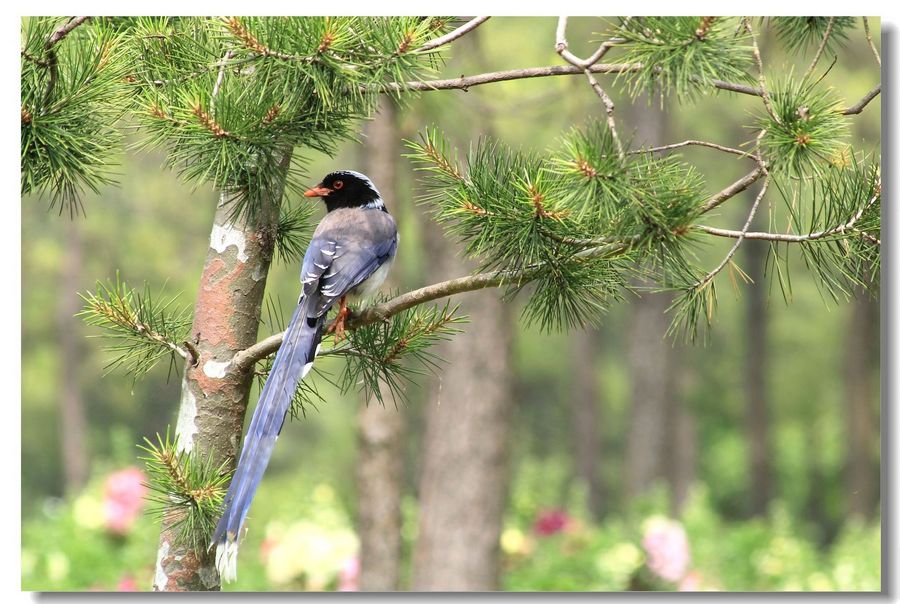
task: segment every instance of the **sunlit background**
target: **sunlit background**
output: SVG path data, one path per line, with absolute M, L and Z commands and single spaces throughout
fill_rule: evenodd
M 767 247 L 747 240 L 738 252 L 737 263 L 758 282 L 751 286 L 719 276 L 720 301 L 708 343 L 693 345 L 663 337 L 669 322 L 665 296 L 641 294 L 613 308 L 599 330 L 549 334 L 522 325 L 519 299 L 502 305 L 504 335 L 491 349 L 510 363 L 509 381 L 499 386 L 511 402 L 498 422 L 507 431 L 507 466 L 496 488 L 508 487 L 499 551 L 502 590 L 712 589 L 717 590 L 876 590 L 880 588 L 879 302 L 864 298 L 838 304 L 822 294 L 795 254 L 789 304 L 766 268 Z M 73 220 L 49 210 L 46 199 L 27 198 L 22 201 L 22 582 L 26 590 L 148 590 L 153 578 L 159 527 L 144 511 L 143 469 L 137 444 L 175 424 L 182 369 L 162 364 L 140 382 L 104 368 L 110 356 L 77 317 L 83 294 L 118 273 L 129 282 L 180 295 L 181 304 L 193 305 L 217 195 L 207 186 L 194 190 L 162 167 L 162 155 L 128 152 L 123 155 L 119 185 L 85 197 L 86 216 Z M 372 503 L 356 497 L 361 396 L 341 396 L 334 386 L 320 379 L 325 405 L 286 425 L 252 509 L 235 590 L 353 590 L 358 588 L 358 510 Z M 517 148 L 540 150 L 554 145 L 563 131 L 606 114 L 583 77 L 570 76 L 508 82 L 461 91 L 427 92 L 380 116 L 380 132 L 344 145 L 335 159 L 309 153 L 308 184 L 335 168 L 369 170 L 376 155 L 395 158 L 396 184 L 387 204 L 398 220 L 402 240 L 392 287 L 410 288 L 436 281 L 434 265 L 447 266 L 448 250 L 415 197 L 421 190 L 401 143 L 436 123 L 462 151 L 481 135 L 497 136 Z M 722 93 L 660 110 L 643 99 L 631 102 L 621 83 L 603 75 L 616 104 L 620 131 L 652 145 L 697 138 L 736 147 L 750 137 L 745 127 L 761 109 L 759 98 Z M 555 18 L 496 18 L 454 46 L 438 77 L 560 63 L 553 46 Z M 420 506 L 426 414 L 431 406 L 458 404 L 440 396 L 440 376 L 421 379 L 391 413 L 402 415 L 402 557 L 399 589 L 410 589 Z M 855 30 L 826 79 L 849 105 L 864 95 L 881 77 L 860 27 Z M 687 149 L 683 153 L 705 175 L 710 193 L 746 173 L 748 164 L 705 149 Z M 289 310 L 298 293 L 298 266 L 276 263 L 268 281 L 271 301 Z M 880 149 L 880 97 L 852 121 L 852 140 L 863 149 Z M 814 51 L 788 57 L 764 27 L 760 41 L 769 70 L 804 69 Z M 574 19 L 568 37 L 575 53 L 590 54 L 597 21 Z M 725 205 L 715 224 L 739 229 L 750 197 L 746 194 Z M 704 263 L 712 268 L 733 242 L 717 241 L 705 250 Z M 342 360 L 327 358 L 318 364 L 327 373 L 340 374 Z M 466 294 L 455 300 L 477 319 Z M 458 347 L 442 354 L 451 365 Z M 297 196 L 286 203 L 311 203 Z M 263 324 L 260 338 L 274 331 Z

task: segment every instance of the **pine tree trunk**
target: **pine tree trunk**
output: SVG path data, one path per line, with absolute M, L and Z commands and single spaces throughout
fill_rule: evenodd
M 404 464 L 404 441 L 406 418 L 402 402 L 394 400 L 387 386 L 383 386 L 384 406 L 374 397 L 361 405 L 357 416 L 358 446 L 356 465 L 357 507 L 357 529 L 360 541 L 360 560 L 359 591 L 394 591 L 398 590 L 402 541 L 401 536 L 401 506 Z M 378 185 L 381 195 L 392 208 L 397 208 L 396 181 L 396 160 L 400 153 L 394 102 L 388 97 L 382 97 L 378 115 L 366 127 L 366 144 L 363 148 L 365 171 Z M 400 279 L 393 273 L 383 289 L 388 289 Z
M 60 393 L 59 397 L 60 407 L 62 458 L 66 493 L 72 494 L 84 486 L 88 476 L 89 457 L 85 442 L 86 425 L 84 403 L 79 375 L 79 369 L 82 355 L 81 348 L 82 337 L 80 333 L 81 325 L 74 317 L 80 309 L 80 300 L 77 293 L 82 288 L 82 267 L 83 247 L 78 224 L 71 220 L 66 226 L 66 256 L 61 281 L 62 285 L 57 320 L 61 357 Z
M 868 519 L 873 516 L 877 508 L 879 493 L 879 471 L 878 454 L 879 446 L 878 415 L 878 397 L 873 376 L 873 368 L 878 366 L 879 320 L 878 315 L 879 305 L 864 292 L 858 290 L 857 297 L 850 306 L 850 314 L 846 340 L 847 344 L 845 361 L 846 387 L 847 448 L 846 481 L 849 514 Z
M 744 367 L 746 401 L 745 428 L 750 460 L 750 477 L 749 510 L 752 515 L 765 515 L 772 491 L 772 469 L 767 388 L 767 318 L 765 282 L 765 261 L 767 250 L 763 242 L 746 241 L 744 248 L 746 271 L 752 282 L 746 289 L 746 328 L 745 335 L 746 349 Z
M 434 351 L 446 361 L 440 376 L 432 380 L 423 442 L 418 536 L 415 547 L 412 589 L 423 591 L 496 590 L 499 586 L 499 542 L 508 484 L 507 452 L 512 409 L 511 385 L 509 309 L 502 303 L 496 291 L 482 291 L 465 295 L 462 306 L 471 319 L 464 332 Z M 432 224 L 426 238 L 437 250 L 431 254 L 430 273 L 437 280 L 464 274 L 472 268 L 459 262 L 456 246 L 451 246 Z
M 216 465 L 226 460 L 232 469 L 239 454 L 244 421 L 253 374 L 229 369 L 228 362 L 235 353 L 256 343 L 264 291 L 274 248 L 274 235 L 284 185 L 262 197 L 260 213 L 255 225 L 242 220 L 229 221 L 230 206 L 223 195 L 216 211 L 206 259 L 202 271 L 191 333 L 192 342 L 200 354 L 197 365 L 186 364 L 176 433 L 181 451 L 198 453 L 204 459 L 211 455 Z M 214 564 L 215 551 L 196 551 L 175 542 L 175 529 L 164 524 L 160 537 L 153 587 L 154 591 L 203 591 L 220 589 L 220 580 Z M 282 173 L 286 175 L 291 153 L 287 151 L 281 165 Z
M 600 423 L 600 394 L 596 375 L 597 361 L 600 354 L 600 332 L 588 329 L 584 329 L 572 334 L 574 354 L 572 361 L 573 372 L 572 427 L 576 475 L 587 490 L 587 504 L 589 512 L 595 521 L 600 519 L 604 512 L 605 504 L 604 500 L 605 494 L 599 470 L 602 454 Z

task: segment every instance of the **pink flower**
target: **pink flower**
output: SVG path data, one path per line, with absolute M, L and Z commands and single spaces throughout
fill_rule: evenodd
M 144 475 L 137 467 L 129 467 L 113 473 L 107 477 L 104 487 L 104 508 L 106 527 L 110 532 L 121 535 L 127 534 L 143 508 L 145 504 L 144 497 L 148 488 L 142 483 L 145 479 Z
M 703 579 L 699 572 L 695 570 L 692 570 L 685 575 L 678 584 L 678 591 L 699 591 L 703 590 Z
M 647 565 L 649 569 L 661 578 L 670 582 L 676 583 L 686 575 L 690 564 L 690 555 L 686 532 L 680 523 L 660 516 L 649 518 L 645 524 L 642 544 L 647 554 Z
M 338 591 L 358 591 L 358 582 L 360 566 L 358 557 L 354 556 L 346 560 L 342 566 L 339 573 L 339 580 Z
M 549 536 L 561 532 L 570 524 L 572 519 L 562 509 L 545 510 L 539 513 L 534 523 L 533 528 L 534 532 L 540 536 Z
M 138 591 L 138 587 L 134 577 L 128 575 L 124 575 L 119 581 L 117 585 L 116 590 L 122 592 L 131 592 Z

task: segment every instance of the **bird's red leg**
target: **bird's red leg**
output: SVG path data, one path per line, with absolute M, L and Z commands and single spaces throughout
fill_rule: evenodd
M 335 342 L 339 342 L 345 338 L 345 321 L 350 314 L 350 310 L 346 303 L 346 296 L 341 296 L 339 303 L 339 310 L 331 326 L 327 329 L 326 333 L 334 333 Z

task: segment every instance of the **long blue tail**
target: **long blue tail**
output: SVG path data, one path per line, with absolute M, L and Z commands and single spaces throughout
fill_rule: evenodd
M 287 414 L 291 400 L 299 382 L 311 368 L 322 333 L 324 316 L 318 319 L 307 319 L 308 297 L 303 297 L 295 310 L 262 391 L 248 430 L 236 470 L 225 498 L 225 511 L 214 532 L 212 543 L 217 546 L 216 564 L 223 581 L 233 581 L 236 577 L 237 550 L 241 527 L 245 519 L 254 495 L 264 473 Z

